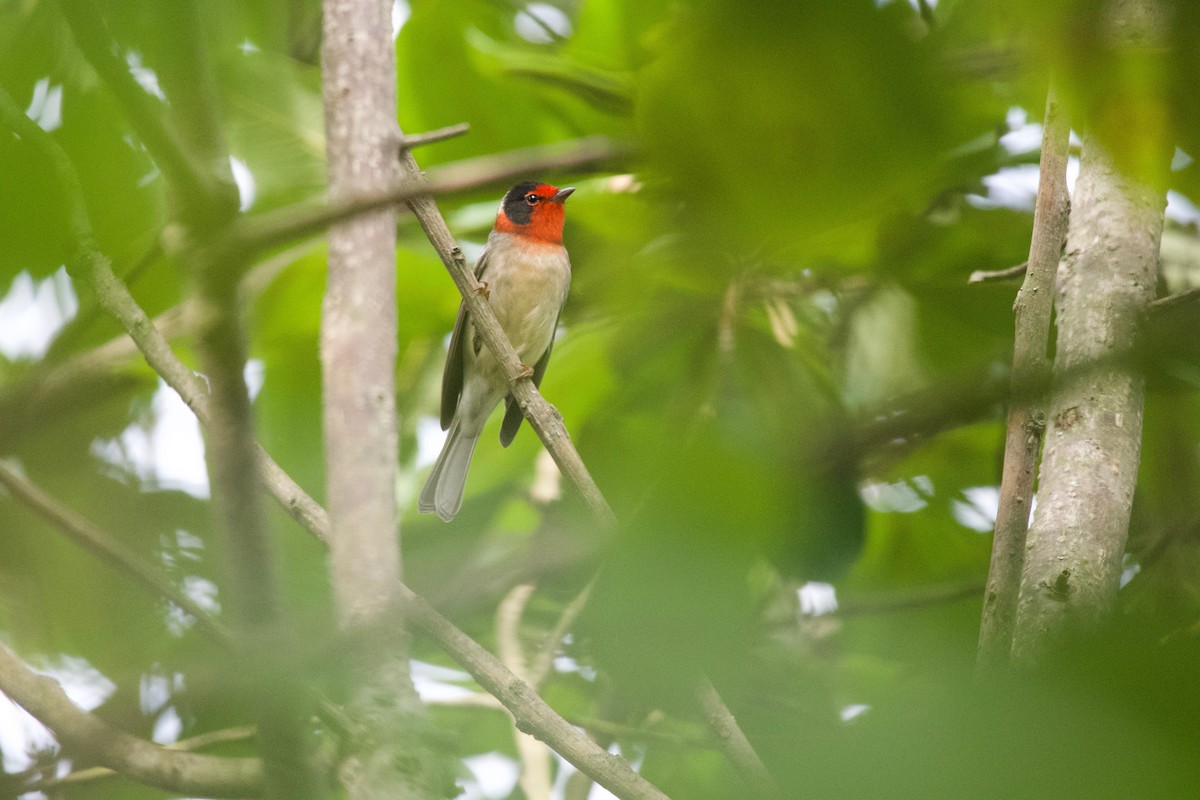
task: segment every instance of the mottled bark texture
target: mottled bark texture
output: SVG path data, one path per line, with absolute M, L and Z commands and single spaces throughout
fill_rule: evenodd
M 1072 210 L 1066 255 L 1059 272 L 1057 372 L 1076 371 L 1077 376 L 1063 382 L 1054 394 L 1040 475 L 1039 503 L 1029 535 L 1014 640 L 1014 656 L 1021 661 L 1032 661 L 1066 626 L 1094 623 L 1109 611 L 1118 588 L 1139 462 L 1144 389 L 1142 376 L 1129 367 L 1080 371 L 1080 365 L 1107 358 L 1131 346 L 1142 314 L 1154 296 L 1165 196 L 1163 191 L 1124 177 L 1094 138 L 1086 136 Z
M 350 800 L 428 798 L 444 795 L 436 760 L 424 746 L 424 712 L 412 684 L 408 666 L 408 645 L 400 617 L 397 593 L 401 577 L 395 488 L 398 440 L 393 384 L 396 353 L 395 211 L 389 208 L 361 215 L 330 228 L 328 279 L 323 311 L 321 342 L 328 505 L 332 529 L 329 539 L 331 581 L 339 624 L 351 645 L 343 652 L 349 711 L 361 735 L 349 744 L 338 774 Z M 387 190 L 398 181 L 395 72 L 390 3 L 383 0 L 324 0 L 322 63 L 330 202 L 336 203 L 354 195 Z
M 1058 272 L 1056 375 L 1063 376 L 1052 399 L 1039 479 L 1038 504 L 1028 538 L 1014 633 L 1013 660 L 1032 664 L 1068 630 L 1093 625 L 1111 610 L 1118 590 L 1140 456 L 1144 378 L 1129 363 L 1092 370 L 1080 369 L 1089 362 L 1101 362 L 1133 346 L 1140 323 L 1155 293 L 1165 202 L 1162 180 L 1170 155 L 1168 147 L 1156 157 L 1128 160 L 1142 171 L 1138 175 L 1124 174 L 1093 132 L 1085 129 L 1079 176 L 1072 201 L 1066 254 Z M 1144 75 L 1165 38 L 1168 5 L 1154 0 L 1114 0 L 1106 5 L 1104 39 L 1119 67 L 1129 74 Z M 1119 91 L 1111 108 L 1092 108 L 1089 119 L 1111 119 L 1122 99 Z M 1154 92 L 1150 83 L 1142 94 Z

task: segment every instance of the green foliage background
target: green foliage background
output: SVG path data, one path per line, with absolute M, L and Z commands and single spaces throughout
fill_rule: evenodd
M 624 726 L 615 740 L 665 792 L 676 798 L 745 797 L 738 779 L 704 738 L 691 681 L 699 668 L 711 675 L 789 797 L 1191 797 L 1200 789 L 1198 679 L 1200 422 L 1195 364 L 1171 355 L 1152 378 L 1129 564 L 1141 569 L 1123 590 L 1112 629 L 1073 645 L 1040 675 L 984 689 L 970 679 L 991 536 L 964 526 L 953 513 L 971 488 L 996 486 L 1003 441 L 1002 407 L 960 421 L 950 388 L 928 409 L 947 424 L 864 445 L 859 433 L 904 394 L 976 375 L 1001 375 L 1011 347 L 1013 285 L 966 286 L 969 272 L 1019 264 L 1027 254 L 1032 214 L 970 201 L 999 169 L 1037 163 L 1037 151 L 1014 153 L 1000 144 L 1012 106 L 1040 118 L 1049 73 L 1059 75 L 1065 98 L 1131 169 L 1158 162 L 1175 147 L 1200 156 L 1200 11 L 1179 2 L 1169 49 L 1155 59 L 1127 60 L 1101 44 L 1098 2 L 939 2 L 931 30 L 908 4 L 841 0 L 787 3 L 553 0 L 569 30 L 524 38 L 516 17 L 552 13 L 505 0 L 414 0 L 396 40 L 399 124 L 412 133 L 466 120 L 470 135 L 418 151 L 421 166 L 601 133 L 636 147 L 628 176 L 530 176 L 576 183 L 565 232 L 576 274 L 560 340 L 543 386 L 623 524 L 614 538 L 598 538 L 571 486 L 549 505 L 529 499 L 539 444 L 527 429 L 507 451 L 486 434 L 473 466 L 464 510 L 451 526 L 416 514 L 418 431 L 435 413 L 444 341 L 459 300 L 416 224 L 401 217 L 398 265 L 403 544 L 407 582 L 494 651 L 494 608 L 517 582 L 538 584 L 522 628 L 531 649 L 601 566 L 597 589 L 565 650 L 585 670 L 553 673 L 544 696 L 571 721 L 601 719 Z M 246 722 L 222 654 L 154 597 L 78 549 L 16 503 L 0 496 L 0 630 L 25 656 L 82 655 L 118 687 L 99 713 L 144 736 L 160 712 L 138 702 L 144 675 L 183 675 L 170 699 L 189 735 Z M 121 333 L 77 280 L 80 309 L 42 356 L 0 360 L 0 449 L 36 481 L 182 583 L 199 578 L 223 584 L 206 502 L 100 457 L 95 444 L 154 421 L 155 377 L 138 358 L 55 401 L 30 404 L 26 393 L 52 369 Z M 170 213 L 161 176 L 109 91 L 78 52 L 56 4 L 42 0 L 0 1 L 0 85 L 26 109 L 38 90 L 61 90 L 61 124 L 50 132 L 76 166 L 100 246 L 152 316 L 181 303 L 189 290 L 179 268 L 153 247 Z M 325 174 L 314 1 L 217 0 L 203 4 L 204 30 L 231 152 L 255 177 L 252 215 L 320 194 Z M 325 254 L 318 240 L 273 256 L 257 269 L 247 313 L 265 381 L 255 404 L 261 443 L 318 500 L 323 492 L 318 341 Z M 72 256 L 64 200 L 39 154 L 0 131 L 0 288 L 25 273 L 40 281 Z M 273 509 L 290 610 L 309 643 L 313 680 L 323 682 L 332 639 L 323 548 Z M 177 23 L 169 4 L 101 2 L 122 56 L 154 73 L 171 68 L 161 30 Z M 494 710 L 432 706 L 434 720 L 456 754 L 515 753 L 507 720 Z M 483 242 L 502 186 L 440 202 L 461 241 Z M 798 617 L 795 588 L 808 579 L 833 582 L 841 608 L 834 615 Z M 114 782 L 70 789 L 69 797 L 141 797 L 160 793 Z M 1200 167 L 1188 163 L 1162 179 L 1185 197 L 1200 198 Z M 416 658 L 450 667 L 447 657 L 418 637 Z M 871 708 L 847 723 L 839 713 L 854 703 Z M 1195 227 L 1168 232 L 1196 247 Z M 1165 291 L 1200 280 L 1194 267 Z M 194 365 L 186 335 L 173 345 Z

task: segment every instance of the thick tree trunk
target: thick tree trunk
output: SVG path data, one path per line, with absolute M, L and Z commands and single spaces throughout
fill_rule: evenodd
M 1094 622 L 1109 611 L 1118 588 L 1139 461 L 1143 403 L 1143 379 L 1133 368 L 1123 366 L 1084 372 L 1060 385 L 1053 400 L 1040 475 L 1037 509 L 1029 535 L 1014 638 L 1014 658 L 1031 662 L 1064 627 Z M 1131 346 L 1140 317 L 1154 296 L 1165 193 L 1122 176 L 1094 137 L 1085 136 L 1080 174 L 1071 210 L 1067 252 L 1059 274 L 1057 369 L 1062 374 Z
M 332 530 L 329 540 L 331 580 L 340 627 L 353 645 L 345 650 L 349 711 L 359 725 L 360 740 L 351 742 L 339 772 L 350 800 L 441 797 L 442 783 L 421 739 L 423 712 L 408 670 L 408 646 L 400 616 L 397 592 L 401 577 L 395 487 L 398 442 L 394 393 L 396 337 L 395 213 L 387 209 L 362 215 L 330 229 L 328 279 L 321 336 L 328 501 Z M 334 202 L 394 186 L 398 178 L 395 72 L 389 1 L 380 0 L 325 0 L 322 58 L 330 200 Z

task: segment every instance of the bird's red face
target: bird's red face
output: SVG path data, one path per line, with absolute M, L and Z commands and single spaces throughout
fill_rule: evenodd
M 496 231 L 524 236 L 533 242 L 550 245 L 561 245 L 564 219 L 564 202 L 575 189 L 567 188 L 560 190 L 548 183 L 524 182 L 511 188 L 502 202 L 495 224 Z

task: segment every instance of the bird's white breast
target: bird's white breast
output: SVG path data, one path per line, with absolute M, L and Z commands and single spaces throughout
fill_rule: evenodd
M 571 276 L 568 254 L 563 246 L 536 242 L 528 243 L 511 234 L 493 234 L 489 242 L 489 263 L 481 280 L 487 281 L 490 302 L 503 329 L 523 362 L 530 366 L 539 359 L 551 342 L 556 322 L 567 297 Z

